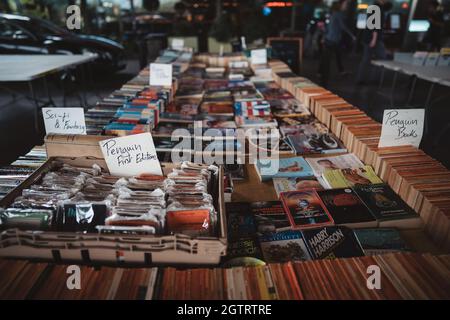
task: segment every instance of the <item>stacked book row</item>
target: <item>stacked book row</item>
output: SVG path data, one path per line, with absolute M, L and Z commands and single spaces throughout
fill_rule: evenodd
M 9 165 L 0 167 L 0 200 L 25 180 L 38 168 L 46 161 L 47 157 L 45 149 L 43 146 L 36 146 L 25 155 L 20 157 L 15 161 Z
M 86 266 L 71 266 L 8 260 L 0 260 L 0 299 L 183 299 L 198 300 L 202 299 L 227 300 L 245 299 L 264 300 L 326 300 L 347 299 L 370 300 L 395 299 L 450 299 L 450 255 L 435 256 L 428 254 L 407 254 L 403 253 L 343 259 L 296 262 L 241 267 L 184 269 L 166 268 L 116 268 L 102 267 L 98 269 Z
M 450 246 L 450 172 L 439 162 L 421 150 L 411 146 L 406 146 L 378 148 L 381 131 L 381 125 L 359 109 L 338 96 L 304 78 L 295 76 L 285 64 L 277 61 L 272 63 L 273 77 L 282 87 L 292 93 L 296 98 L 304 103 L 316 117 L 330 129 L 337 137 L 341 139 L 348 151 L 354 153 L 365 163 L 372 166 L 379 177 L 388 183 L 395 192 L 412 208 L 420 215 L 424 222 L 426 231 L 437 244 L 448 250 Z

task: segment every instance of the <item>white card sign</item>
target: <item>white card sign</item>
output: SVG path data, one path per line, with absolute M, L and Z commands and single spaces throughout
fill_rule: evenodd
M 408 145 L 412 145 L 418 148 L 421 141 L 423 133 L 425 110 L 423 109 L 392 109 L 384 111 L 381 136 L 379 143 L 379 147 L 384 147 Z
M 157 155 L 152 137 L 150 133 L 143 133 L 139 134 L 105 140 L 99 142 L 103 154 L 109 170 L 112 175 L 123 176 L 134 176 L 142 174 L 147 174 L 162 175 L 161 167 Z
M 53 133 L 60 134 L 86 134 L 86 126 L 85 121 L 84 112 L 83 108 L 42 108 L 42 111 L 45 128 L 47 134 Z
M 150 66 L 150 85 L 153 86 L 171 86 L 172 84 L 172 66 L 171 64 L 167 64 L 151 63 Z
M 251 50 L 251 63 L 254 64 L 266 64 L 267 62 L 267 50 L 265 49 L 258 49 L 254 50 Z
M 172 49 L 177 50 L 183 50 L 184 46 L 184 39 L 174 38 L 173 40 L 172 38 L 171 45 Z

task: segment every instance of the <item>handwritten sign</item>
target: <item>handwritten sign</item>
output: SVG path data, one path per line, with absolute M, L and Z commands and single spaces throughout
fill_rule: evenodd
M 46 133 L 48 134 L 52 133 L 61 134 L 86 134 L 86 126 L 85 121 L 84 112 L 83 108 L 43 108 L 42 111 Z
M 123 176 L 134 176 L 142 174 L 147 174 L 162 175 L 162 171 L 156 152 L 153 140 L 150 132 L 105 140 L 99 142 L 103 154 L 109 170 L 112 175 Z
M 150 66 L 150 85 L 153 86 L 171 86 L 172 84 L 172 66 L 171 64 L 167 64 L 151 63 Z
M 251 63 L 254 64 L 266 64 L 267 62 L 267 53 L 266 49 L 257 49 L 251 51 Z
M 183 50 L 184 46 L 184 39 L 174 38 L 173 40 L 172 38 L 171 45 L 172 49 L 177 50 Z
M 421 141 L 423 133 L 425 112 L 424 109 L 393 109 L 389 110 L 385 110 L 384 112 L 381 136 L 379 144 L 379 147 L 383 147 L 407 145 L 412 145 L 418 148 Z

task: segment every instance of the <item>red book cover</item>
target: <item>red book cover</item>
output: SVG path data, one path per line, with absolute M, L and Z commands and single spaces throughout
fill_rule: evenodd
M 320 198 L 315 189 L 301 189 L 303 190 L 288 192 L 281 192 L 280 197 L 286 213 L 290 221 L 291 225 L 294 229 L 303 229 L 331 225 L 334 223 L 333 219 Z

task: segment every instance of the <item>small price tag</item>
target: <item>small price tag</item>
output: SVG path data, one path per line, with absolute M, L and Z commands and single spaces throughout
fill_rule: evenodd
M 172 65 L 170 64 L 165 64 L 154 63 L 150 64 L 150 86 L 171 86 L 172 84 Z
M 184 39 L 174 38 L 173 40 L 172 38 L 171 45 L 172 49 L 177 50 L 183 50 L 184 46 Z
M 267 50 L 265 49 L 257 49 L 251 51 L 251 63 L 254 64 L 266 64 L 267 62 Z

